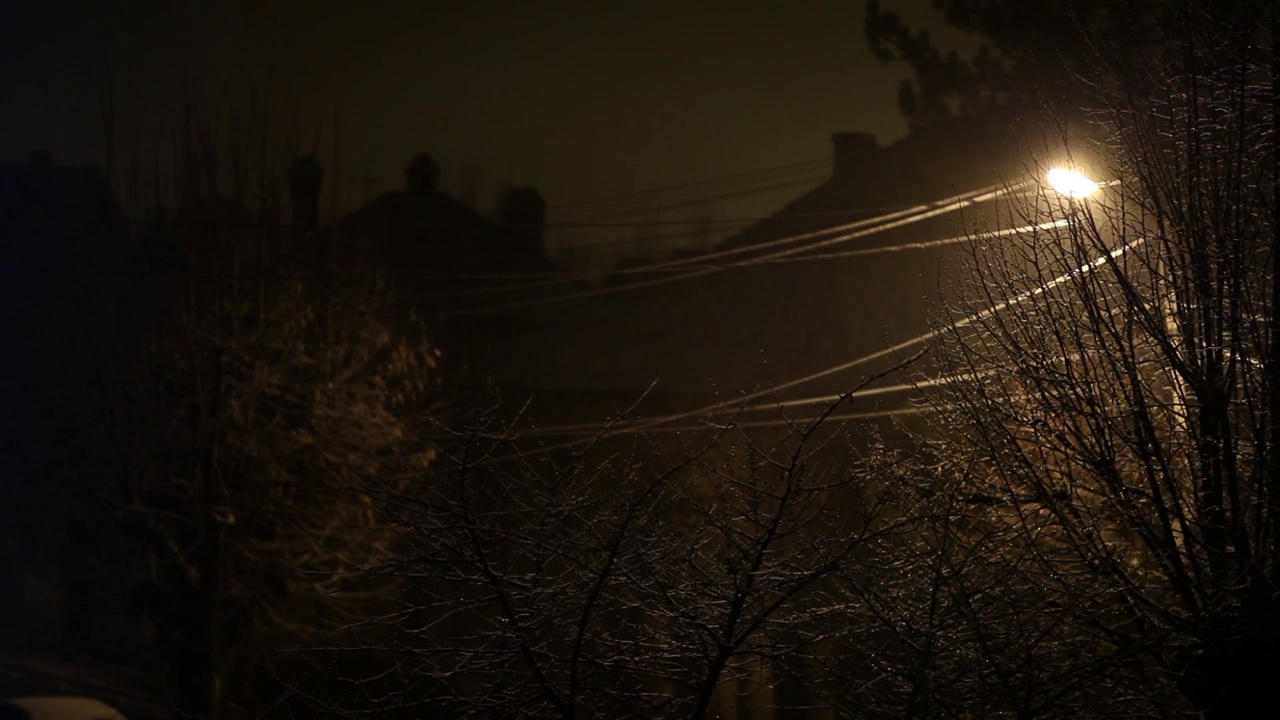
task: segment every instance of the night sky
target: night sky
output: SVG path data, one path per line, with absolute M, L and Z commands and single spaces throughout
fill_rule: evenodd
M 418 150 L 430 150 L 443 168 L 442 187 L 478 186 L 478 204 L 487 204 L 504 184 L 535 184 L 550 202 L 554 221 L 558 204 L 829 157 L 829 133 L 843 129 L 870 130 L 885 144 L 906 132 L 893 98 L 905 69 L 878 65 L 865 47 L 862 0 L 777 2 L 464 2 L 316 2 L 23 0 L 3 10 L 4 56 L 0 81 L 0 160 L 22 160 L 33 147 L 49 148 L 61 162 L 101 161 L 101 95 L 112 78 L 121 156 L 137 138 L 154 138 L 186 96 L 238 112 L 245 122 L 265 121 L 301 147 L 313 147 L 319 131 L 321 162 L 332 166 L 335 117 L 342 117 L 343 175 L 382 177 L 381 189 L 396 188 L 404 162 Z M 766 213 L 804 189 L 800 187 L 718 204 L 704 211 L 720 217 Z M 913 23 L 930 22 L 928 0 L 890 0 Z M 360 192 L 350 183 L 347 206 Z

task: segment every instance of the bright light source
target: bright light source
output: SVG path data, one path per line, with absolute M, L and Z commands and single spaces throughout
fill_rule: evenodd
M 1071 198 L 1076 199 L 1087 197 L 1096 191 L 1099 185 L 1079 172 L 1062 168 L 1053 168 L 1048 173 L 1048 180 L 1051 186 L 1059 193 Z

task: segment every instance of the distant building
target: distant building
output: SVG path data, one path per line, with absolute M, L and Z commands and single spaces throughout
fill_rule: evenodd
M 850 252 L 956 237 L 975 225 L 978 208 L 950 212 L 853 239 L 835 240 L 840 232 L 791 243 L 789 239 L 879 217 L 999 181 L 1017 147 L 994 153 L 988 145 L 915 138 L 883 148 L 868 134 L 838 133 L 832 137 L 832 175 L 773 214 L 721 242 L 706 255 L 686 257 L 688 265 L 646 273 L 639 267 L 614 278 L 606 291 L 532 308 L 537 332 L 522 337 L 523 384 L 561 411 L 576 404 L 565 400 L 595 398 L 594 405 L 579 405 L 586 423 L 650 390 L 640 413 L 691 410 L 707 403 L 809 376 L 821 376 L 782 395 L 818 395 L 843 390 L 913 352 L 915 347 L 839 373 L 829 370 L 926 332 L 948 284 L 963 277 L 965 243 L 858 254 Z
M 913 248 L 912 243 L 957 237 L 976 225 L 978 208 L 945 213 L 851 239 L 833 240 L 839 233 L 797 242 L 788 240 L 915 207 L 1006 178 L 1019 145 L 1001 138 L 961 143 L 950 137 L 916 136 L 884 148 L 869 134 L 842 132 L 832 136 L 832 175 L 770 216 L 721 242 L 707 254 L 686 256 L 687 266 L 617 276 L 600 288 L 578 281 L 543 256 L 539 228 L 547 206 L 534 189 L 511 190 L 502 202 L 500 223 L 491 222 L 435 188 L 437 166 L 423 155 L 409 165 L 404 190 L 383 194 L 339 223 L 340 241 L 377 257 L 407 302 L 428 321 L 445 354 L 475 377 L 493 378 L 514 404 L 534 396 L 530 412 L 548 421 L 594 422 L 647 393 L 640 415 L 693 409 L 710 402 L 812 376 L 816 380 L 790 388 L 783 396 L 818 395 L 847 389 L 915 351 L 913 347 L 840 372 L 832 369 L 927 332 L 949 282 L 962 282 L 965 243 Z M 904 394 L 880 402 L 900 403 Z
M 56 165 L 47 152 L 36 151 L 28 163 L 0 164 L 0 241 L 3 245 L 0 309 L 4 329 L 3 382 L 14 384 L 12 395 L 6 395 L 5 422 L 34 433 L 34 425 L 58 422 L 54 409 L 76 392 L 65 380 L 77 374 L 71 368 L 82 366 L 86 353 L 79 330 L 104 308 L 94 307 L 93 290 L 110 281 L 122 235 L 121 213 L 104 174 L 97 167 Z M 55 426 L 45 429 L 57 435 Z
M 467 373 L 477 380 L 509 377 L 513 350 L 512 339 L 521 333 L 520 305 L 555 292 L 577 289 L 578 284 L 543 254 L 542 236 L 547 204 L 534 187 L 513 188 L 501 198 L 497 223 L 436 188 L 439 167 L 426 153 L 416 156 L 406 165 L 404 189 L 384 193 L 339 221 L 333 239 L 341 267 L 352 268 L 352 262 L 363 262 L 387 279 L 399 303 L 406 305 L 426 321 L 428 330 L 444 355 L 443 365 L 450 374 Z M 506 308 L 473 316 L 464 314 L 479 308 Z

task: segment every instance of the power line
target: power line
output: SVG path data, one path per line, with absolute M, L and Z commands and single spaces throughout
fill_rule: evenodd
M 676 270 L 677 274 L 615 286 L 540 298 L 519 300 L 500 304 L 454 311 L 445 316 L 470 316 L 515 310 L 558 302 L 614 294 L 697 277 L 725 270 L 723 265 L 705 266 L 701 264 L 704 260 L 739 255 L 782 244 L 789 244 L 819 237 L 853 227 L 865 226 L 887 218 L 900 216 L 901 212 L 844 225 L 782 238 L 765 243 L 728 249 L 685 259 L 675 259 L 632 268 L 618 269 L 539 281 L 505 288 L 506 292 L 540 289 L 579 282 L 584 279 L 635 274 L 647 274 L 660 271 Z M 836 240 L 843 241 L 869 233 L 855 233 L 849 236 L 842 236 Z M 788 254 L 786 250 L 757 258 L 762 259 Z M 479 294 L 490 290 L 463 291 L 458 294 Z M 873 227 L 870 232 L 880 232 L 879 228 Z M 692 268 L 684 267 L 696 263 Z
M 809 240 L 849 230 L 872 227 L 865 235 L 898 227 L 1007 194 L 1023 187 L 1026 183 L 1010 188 L 995 185 L 945 198 L 931 203 L 910 206 L 881 215 L 852 222 L 774 239 L 764 242 L 716 251 L 686 258 L 673 259 L 622 270 L 601 271 L 568 277 L 553 273 L 475 274 L 428 276 L 412 276 L 421 278 L 460 279 L 510 279 L 554 277 L 558 282 L 575 282 L 583 278 L 606 276 L 612 274 L 638 274 L 671 267 L 700 264 L 707 260 L 744 254 Z M 827 244 L 851 239 L 851 235 L 827 240 Z M 816 244 L 804 249 L 810 249 L 823 246 Z M 390 276 L 378 275 L 379 279 Z M 905 218 L 902 222 L 893 222 Z
M 838 393 L 775 401 L 750 405 L 733 405 L 708 413 L 712 416 L 732 413 L 737 414 L 835 403 L 846 399 L 853 400 L 949 384 L 956 381 L 971 379 L 970 375 L 960 376 L 947 376 L 875 388 L 868 388 L 845 394 Z M 578 434 L 594 434 L 611 428 L 620 433 L 628 432 L 629 426 L 608 422 L 594 422 L 535 428 L 519 432 L 512 438 L 543 436 L 560 436 Z M 730 421 L 737 426 L 744 426 L 736 420 Z
M 730 410 L 722 410 L 711 414 L 723 414 L 727 412 L 750 412 L 808 406 L 833 403 L 845 399 L 857 399 L 951 384 L 952 382 L 968 381 L 994 374 L 995 370 L 988 370 L 977 374 L 948 375 L 875 388 L 869 388 L 846 394 L 830 394 L 774 401 L 738 407 Z
M 502 287 L 487 287 L 425 294 L 430 298 L 461 297 L 487 294 L 521 292 L 578 282 L 582 279 L 661 272 L 673 275 L 629 284 L 544 298 L 519 300 L 501 305 L 455 311 L 445 316 L 461 316 L 497 312 L 567 300 L 589 297 L 642 288 L 736 268 L 855 257 L 938 247 L 973 240 L 975 236 L 961 235 L 941 239 L 813 255 L 798 255 L 814 249 L 902 226 L 956 208 L 944 206 L 937 211 L 903 219 L 802 247 L 781 251 L 734 263 L 706 264 L 700 262 L 707 258 L 750 251 L 773 244 L 824 235 L 851 225 L 846 225 L 773 241 L 680 260 L 635 267 L 575 275 L 545 272 L 531 273 L 499 273 L 395 276 L 386 274 L 352 275 L 328 275 L 329 279 L 393 281 L 409 279 L 424 280 L 530 280 L 534 281 Z M 1065 221 L 1059 221 L 984 233 L 976 237 L 989 238 L 1060 227 Z M 965 200 L 966 204 L 984 201 L 988 196 L 981 195 Z M 250 280 L 269 276 L 242 274 L 238 278 Z M 278 275 L 270 279 L 299 278 L 303 275 Z M 699 262 L 692 269 L 678 265 Z M 193 277 L 222 277 L 217 275 L 198 275 Z
M 866 363 L 895 351 L 897 345 L 846 363 L 778 385 L 745 394 L 732 400 L 721 401 L 699 408 L 658 417 L 621 428 L 612 427 L 593 433 L 587 440 L 572 440 L 540 447 L 535 451 L 526 451 L 496 459 L 490 462 L 501 462 L 512 459 L 521 459 L 571 448 L 615 435 L 641 433 L 676 422 L 715 413 L 722 409 L 755 399 Z M 865 379 L 861 385 L 867 386 L 898 368 L 890 368 Z M 920 356 L 922 352 L 905 360 L 904 365 Z
M 721 193 L 717 195 L 703 196 L 676 201 L 661 205 L 648 205 L 637 207 L 619 208 L 593 214 L 581 219 L 581 222 L 606 220 L 614 218 L 632 216 L 700 206 L 712 202 L 756 195 L 797 186 L 813 184 L 825 178 L 826 173 L 815 175 L 811 174 L 801 177 L 771 184 L 747 187 Z
M 1021 185 L 1004 190 L 999 184 L 953 196 L 931 203 L 917 205 L 874 217 L 862 219 L 849 223 L 774 239 L 769 241 L 722 250 L 694 257 L 669 260 L 631 269 L 636 272 L 661 268 L 694 264 L 707 260 L 744 254 L 792 244 L 850 230 L 889 225 L 902 218 L 908 218 L 904 224 L 952 211 L 999 196 L 1022 187 Z
M 692 201 L 696 204 L 714 200 L 716 195 L 746 190 L 754 186 L 784 182 L 802 182 L 809 178 L 813 183 L 830 177 L 826 167 L 813 168 L 803 168 L 739 180 L 731 183 L 721 183 L 694 188 L 667 191 L 590 207 L 567 210 L 568 215 L 580 217 L 584 216 L 598 217 L 608 214 L 633 214 L 646 212 L 650 207 L 679 200 Z M 567 214 L 564 209 L 558 207 L 552 211 L 559 215 Z
M 692 269 L 720 270 L 767 265 L 805 262 L 926 249 L 980 239 L 996 238 L 1038 230 L 1054 229 L 1066 224 L 1065 220 L 1055 221 L 995 231 L 958 235 L 935 240 L 904 243 L 813 255 L 783 254 L 779 253 L 730 263 L 706 264 L 695 264 Z M 656 273 L 674 273 L 689 272 L 691 268 L 672 266 L 664 264 L 654 264 L 627 268 L 587 272 L 572 276 L 575 280 Z M 482 274 L 437 276 L 404 276 L 425 279 L 467 279 L 471 280 L 498 279 L 514 280 L 519 279 L 554 279 L 559 281 L 566 277 L 558 273 L 536 273 Z M 493 289 L 503 292 L 517 287 Z M 699 260 L 710 255 L 700 255 L 691 259 Z M 842 236 L 833 240 L 845 241 L 849 238 Z M 806 251 L 811 248 L 803 248 L 797 250 Z
M 296 223 L 259 220 L 230 221 L 226 220 L 204 220 L 189 218 L 142 218 L 124 216 L 117 218 L 41 218 L 40 222 L 45 224 L 54 223 L 76 226 L 100 225 L 106 227 L 113 225 L 140 226 L 185 226 L 211 228 L 222 228 L 272 230 L 307 230 L 324 231 L 336 229 L 337 224 L 300 225 Z M 744 225 L 775 219 L 778 215 L 759 215 L 722 218 L 604 222 L 551 222 L 537 226 L 548 229 L 564 229 L 623 228 L 663 226 Z M 907 209 L 906 205 L 886 206 L 861 206 L 838 211 L 795 213 L 787 213 L 785 219 L 842 216 Z M 515 227 L 531 227 L 531 225 L 518 225 Z
M 691 237 L 710 232 L 734 230 L 741 226 L 774 220 L 787 221 L 812 218 L 860 215 L 889 212 L 907 209 L 907 205 L 867 206 L 840 211 L 775 214 L 771 215 L 722 219 L 622 222 L 550 224 L 543 226 L 548 229 L 566 229 L 625 228 L 675 226 L 700 229 L 690 229 L 679 232 L 640 236 L 623 239 L 576 243 L 557 248 L 557 254 L 571 254 L 596 248 L 638 244 Z M 711 227 L 724 225 L 729 227 Z
M 708 419 L 701 422 L 678 425 L 666 425 L 642 430 L 647 434 L 654 433 L 675 433 L 704 431 L 710 429 L 752 428 L 794 426 L 800 421 L 786 418 L 750 420 L 734 419 L 721 423 Z M 932 411 L 933 407 L 926 405 L 915 405 L 902 408 L 831 414 L 825 420 L 836 421 L 870 419 L 922 413 Z M 533 432 L 524 432 L 514 435 L 512 439 L 537 436 L 596 436 L 602 433 L 602 428 L 593 429 L 571 430 L 543 433 Z M 611 431 L 607 434 L 629 434 L 633 431 L 627 427 Z
M 747 267 L 838 259 L 933 248 L 981 239 L 993 238 L 1061 227 L 1067 223 L 1066 219 L 1028 226 L 987 232 L 976 235 L 960 235 L 936 240 L 906 243 L 822 254 L 754 259 L 739 262 L 708 266 L 703 269 L 716 271 Z M 329 276 L 329 280 L 358 279 L 388 281 L 411 279 L 419 280 L 460 279 L 479 280 L 547 278 L 541 282 L 504 287 L 489 286 L 464 290 L 436 292 L 420 295 L 400 290 L 404 297 L 452 298 L 525 291 L 539 287 L 546 287 L 563 284 L 565 275 L 545 273 L 525 273 L 521 274 L 440 275 L 391 276 L 374 274 L 363 276 L 345 275 Z M 644 268 L 602 271 L 593 275 L 616 275 L 650 271 Z M 681 268 L 666 268 L 652 272 L 689 272 Z M 265 276 L 251 275 L 239 275 L 242 280 L 258 279 Z M 288 276 L 280 275 L 271 279 L 288 279 L 302 276 Z
M 934 248 L 952 244 L 1001 237 L 1035 231 L 1060 228 L 1067 224 L 1066 219 L 1003 230 L 960 235 L 936 240 L 905 243 L 839 252 L 781 258 L 768 258 L 743 262 L 742 265 L 765 265 L 783 263 L 833 259 Z
M 529 299 L 443 313 L 447 317 L 473 316 L 520 309 L 565 301 L 620 293 L 703 276 L 724 270 L 723 266 L 696 265 L 706 260 L 758 252 L 763 249 L 793 244 L 856 228 L 861 229 L 804 246 L 775 251 L 756 257 L 756 261 L 787 256 L 893 229 L 990 200 L 1022 187 L 1026 183 L 1010 188 L 995 186 L 948 198 L 938 202 L 848 224 L 760 243 L 732 248 L 691 258 L 677 259 L 613 272 L 620 274 L 640 274 L 671 267 L 694 265 L 687 272 L 621 285 L 541 298 Z M 548 282 L 537 285 L 545 288 L 552 283 Z
M 679 268 L 680 272 L 667 276 L 617 286 L 454 311 L 442 314 L 452 317 L 488 314 L 571 300 L 624 292 L 697 277 L 736 267 L 767 264 L 805 252 L 890 230 L 1006 195 L 1025 187 L 1026 183 L 1009 187 L 995 185 L 882 215 L 845 224 L 686 258 L 674 259 L 637 267 L 569 276 L 549 273 L 478 274 L 471 275 L 405 276 L 422 279 L 483 280 L 506 279 L 530 279 L 535 281 L 502 288 L 488 288 L 438 295 L 456 296 L 498 292 L 517 292 L 576 283 L 586 279 L 618 275 L 645 274 Z M 767 253 L 743 262 L 727 264 L 707 264 L 705 261 L 757 252 L 819 238 L 847 230 L 851 232 L 802 246 Z M 896 251 L 895 245 L 861 251 L 849 251 L 853 254 Z M 967 239 L 961 236 L 930 242 L 939 245 Z M 928 243 L 904 244 L 901 249 L 927 247 Z M 1024 230 L 1020 228 L 1013 231 L 999 231 L 988 235 L 993 236 Z M 371 276 L 371 279 L 393 279 L 385 275 Z
M 629 198 L 665 194 L 688 188 L 696 188 L 744 181 L 745 179 L 797 172 L 801 169 L 810 169 L 822 164 L 829 164 L 830 158 L 822 158 L 732 174 L 699 181 L 693 181 L 601 196 L 562 203 L 556 205 L 556 210 L 573 209 L 600 204 L 607 204 Z
M 643 244 L 668 240 L 697 237 L 712 233 L 736 230 L 736 227 L 711 228 L 703 230 L 687 230 L 679 232 L 640 236 L 627 239 L 610 240 L 597 242 L 577 243 L 556 249 L 556 254 L 574 254 L 601 248 Z
M 942 328 L 934 329 L 860 357 L 765 389 L 747 393 L 733 400 L 721 401 L 698 408 L 657 417 L 619 429 L 611 427 L 593 434 L 588 440 L 572 440 L 541 447 L 534 451 L 522 452 L 510 457 L 498 458 L 495 462 L 515 458 L 525 458 L 571 448 L 605 437 L 621 434 L 632 434 L 649 431 L 655 428 L 701 416 L 718 414 L 728 407 L 730 411 L 737 405 L 861 366 L 888 356 L 898 354 L 934 339 L 944 332 L 968 327 L 1013 306 L 1044 293 L 1079 275 L 1094 271 L 1104 264 L 1141 245 L 1146 238 L 1139 238 L 1030 290 L 1025 291 Z M 895 369 L 891 368 L 864 381 L 864 386 Z M 923 354 L 922 349 L 905 362 L 911 361 Z
M 964 234 L 936 240 L 904 243 L 838 252 L 796 256 L 792 255 L 758 258 L 732 263 L 696 266 L 701 270 L 717 271 L 749 267 L 829 260 L 929 249 L 981 239 L 991 239 L 1030 232 L 1060 228 L 1068 223 L 1065 219 L 1038 224 L 976 234 Z M 560 276 L 555 276 L 555 280 L 504 288 L 487 287 L 430 294 L 430 298 L 472 296 L 512 291 L 518 289 L 533 289 L 561 283 Z M 654 269 L 639 267 L 610 270 L 576 276 L 580 278 L 614 276 L 655 272 L 688 273 L 688 269 L 671 267 Z M 486 277 L 503 277 L 507 279 L 546 277 L 545 273 L 501 276 L 471 276 L 474 280 Z
M 912 242 L 813 255 L 802 255 L 777 253 L 766 257 L 748 259 L 739 262 L 696 266 L 701 269 L 727 270 L 737 268 L 844 258 L 933 248 L 981 239 L 995 238 L 1035 231 L 1059 228 L 1067 225 L 1066 219 L 1002 230 L 958 235 L 935 240 Z M 670 267 L 654 269 L 641 267 L 604 271 L 599 275 L 643 274 L 653 272 L 681 272 L 683 268 Z M 814 247 L 821 247 L 836 241 L 842 242 L 850 238 L 842 236 L 811 247 L 796 249 L 796 252 L 806 252 Z
M 657 226 L 741 225 L 776 219 L 780 216 L 776 215 L 768 215 L 727 218 L 688 219 L 678 220 L 614 222 L 583 222 L 549 223 L 542 226 L 549 229 L 600 228 L 624 228 Z M 844 216 L 874 212 L 884 212 L 905 209 L 908 205 L 894 205 L 890 206 L 865 206 L 838 211 L 795 213 L 787 213 L 784 219 L 819 217 Z
M 772 216 L 754 216 L 756 217 L 717 219 L 711 218 L 701 219 L 693 218 L 680 220 L 605 222 L 577 222 L 547 223 L 542 226 L 547 229 L 564 229 L 627 228 L 661 226 L 685 226 L 744 225 L 768 219 Z

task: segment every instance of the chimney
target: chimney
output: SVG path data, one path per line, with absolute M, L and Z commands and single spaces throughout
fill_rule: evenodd
M 850 184 L 866 178 L 882 170 L 879 164 L 881 149 L 874 135 L 869 133 L 844 131 L 832 135 L 833 152 L 832 179 L 833 184 Z
M 405 190 L 411 192 L 433 192 L 436 188 L 436 182 L 440 171 L 438 166 L 430 154 L 423 152 L 413 157 L 404 169 Z
M 522 186 L 507 190 L 500 199 L 498 212 L 500 223 L 508 233 L 530 252 L 539 255 L 543 253 L 543 234 L 546 218 L 547 204 L 538 190 L 532 186 Z
M 296 231 L 310 231 L 315 229 L 318 221 L 319 206 L 323 177 L 323 170 L 313 155 L 296 159 L 291 163 L 287 173 L 292 207 L 292 223 Z

